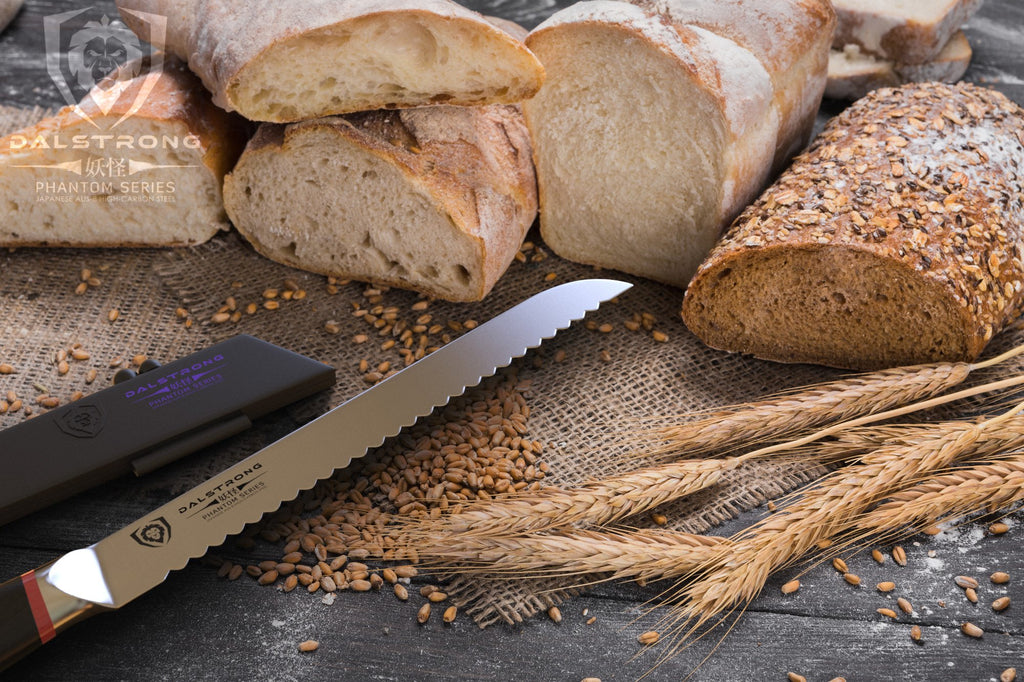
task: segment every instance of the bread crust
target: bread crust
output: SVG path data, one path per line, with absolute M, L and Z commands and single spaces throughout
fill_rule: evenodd
M 514 105 L 492 105 L 483 107 L 438 106 L 388 112 L 378 111 L 317 119 L 287 125 L 263 124 L 249 145 L 234 172 L 225 180 L 229 187 L 254 155 L 287 155 L 290 145 L 313 131 L 326 131 L 338 138 L 337 145 L 351 145 L 370 153 L 402 171 L 406 181 L 432 198 L 436 211 L 449 216 L 454 227 L 476 241 L 482 276 L 477 289 L 454 298 L 450 293 L 402 278 L 369 277 L 367 273 L 339 270 L 312 270 L 324 275 L 365 280 L 405 288 L 413 288 L 432 296 L 461 301 L 482 300 L 511 263 L 537 214 L 537 194 L 529 140 L 519 108 Z M 280 255 L 263 246 L 259 237 L 240 219 L 242 192 L 226 189 L 227 208 L 238 230 L 266 257 L 285 262 Z M 309 265 L 291 258 L 287 265 L 309 270 Z
M 925 83 L 875 91 L 833 119 L 805 155 L 738 218 L 700 268 L 687 290 L 681 314 L 689 328 L 711 346 L 723 348 L 724 329 L 745 317 L 742 310 L 714 310 L 716 286 L 725 272 L 741 283 L 744 263 L 778 254 L 827 248 L 870 253 L 888 266 L 917 279 L 925 290 L 937 292 L 934 304 L 956 312 L 963 349 L 960 357 L 930 357 L 925 349 L 906 349 L 909 360 L 974 360 L 994 335 L 1020 314 L 1024 303 L 1024 178 L 1018 169 L 1024 166 L 1024 111 L 999 92 L 967 84 Z M 864 359 L 852 358 L 846 363 L 799 355 L 784 347 L 759 356 L 785 362 L 814 362 L 858 369 L 873 368 Z M 756 291 L 755 284 L 748 293 L 750 309 L 757 309 L 768 292 Z M 727 347 L 730 351 L 749 352 L 749 348 Z
M 491 21 L 482 15 L 448 0 L 307 0 L 300 7 L 288 2 L 262 3 L 258 11 L 251 11 L 242 0 L 139 0 L 116 0 L 124 21 L 136 33 L 145 34 L 142 22 L 131 11 L 141 11 L 168 17 L 166 49 L 188 61 L 190 68 L 200 76 L 218 105 L 230 111 L 238 110 L 238 100 L 232 95 L 242 71 L 269 50 L 289 40 L 305 34 L 313 35 L 328 28 L 373 17 L 385 19 L 400 14 L 417 16 L 426 21 L 464 24 L 532 60 L 534 85 L 528 92 L 494 96 L 489 102 L 511 103 L 533 95 L 543 82 L 543 69 L 509 27 Z M 349 113 L 353 111 L 339 105 L 328 111 L 317 112 L 319 116 Z M 278 122 L 295 122 L 290 118 L 257 118 L 249 111 L 240 111 L 248 118 Z M 454 105 L 482 104 L 479 99 L 465 100 L 449 99 L 446 103 Z
M 144 58 L 140 74 L 128 82 L 122 94 L 105 114 L 89 96 L 78 105 L 79 110 L 94 121 L 105 121 L 112 124 L 130 111 L 132 118 L 154 123 L 166 128 L 168 133 L 191 134 L 198 138 L 204 168 L 216 181 L 217 199 L 220 203 L 223 177 L 234 164 L 248 140 L 249 126 L 244 120 L 213 105 L 205 88 L 184 63 L 174 57 L 162 56 L 159 64 L 159 74 L 150 80 L 152 61 Z M 71 134 L 78 129 L 96 132 L 70 105 L 31 127 L 0 139 L 0 164 L 4 164 L 14 153 L 11 141 L 13 135 L 21 135 L 33 139 L 55 134 Z M 193 245 L 200 242 L 173 240 L 151 243 L 123 242 L 83 242 L 67 240 L 15 240 L 5 239 L 0 245 L 11 247 L 50 246 L 103 247 L 117 246 L 125 247 L 180 246 Z M 137 110 L 131 111 L 142 88 L 153 87 L 145 94 Z M 226 215 L 219 229 L 229 229 Z

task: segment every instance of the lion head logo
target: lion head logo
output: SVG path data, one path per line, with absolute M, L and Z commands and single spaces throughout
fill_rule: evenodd
M 171 540 L 171 530 L 170 525 L 164 517 L 159 517 L 150 521 L 135 529 L 131 534 L 132 539 L 141 545 L 148 547 L 159 547 L 164 545 Z
M 68 47 L 68 67 L 79 86 L 86 90 L 98 86 L 105 89 L 111 87 L 116 80 L 128 80 L 138 75 L 142 66 L 139 58 L 144 55 L 139 39 L 119 20 L 110 21 L 105 14 L 99 21 L 91 21 L 71 36 Z M 117 73 L 113 79 L 105 79 L 109 75 Z M 126 70 L 120 71 L 127 66 Z

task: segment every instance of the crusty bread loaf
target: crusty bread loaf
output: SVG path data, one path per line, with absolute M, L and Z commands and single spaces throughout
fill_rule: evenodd
M 846 45 L 855 44 L 866 54 L 904 65 L 923 64 L 934 60 L 952 37 L 982 4 L 983 0 L 833 0 L 837 21 L 833 42 L 835 49 L 843 49 Z
M 785 362 L 808 362 L 855 369 L 869 369 L 936 361 L 976 359 L 989 340 L 1020 313 L 1024 296 L 1024 111 L 998 92 L 967 84 L 926 83 L 874 91 L 832 120 L 807 152 L 740 217 L 702 265 L 686 292 L 682 313 L 687 326 L 710 346 Z
M 616 269 L 683 287 L 726 224 L 761 190 L 774 167 L 805 143 L 824 87 L 829 37 L 834 18 L 827 1 L 795 0 L 762 3 L 751 13 L 751 3 L 727 2 L 721 6 L 683 0 L 669 0 L 656 6 L 597 0 L 577 4 L 554 15 L 529 34 L 527 44 L 543 62 L 548 78 L 536 97 L 523 103 L 533 142 L 541 200 L 541 229 L 544 240 L 556 253 L 570 260 Z M 760 36 L 764 21 L 779 28 L 783 48 Z
M 828 80 L 825 91 L 825 97 L 837 99 L 857 99 L 878 88 L 895 86 L 907 83 L 932 81 L 955 82 L 962 77 L 969 65 L 972 55 L 972 50 L 964 33 L 958 30 L 934 60 L 921 64 L 902 64 L 880 59 L 861 52 L 859 46 L 853 44 L 845 46 L 842 50 L 834 49 L 829 54 Z
M 157 70 L 151 70 L 146 62 L 138 76 L 122 82 L 124 88 L 105 112 L 97 103 L 99 85 L 76 108 L 68 107 L 32 127 L 0 139 L 0 190 L 6 206 L 0 230 L 0 246 L 162 246 L 199 244 L 228 226 L 221 196 L 221 182 L 246 142 L 245 122 L 213 105 L 199 80 L 178 60 L 168 60 Z
M 0 32 L 5 28 L 17 14 L 23 4 L 23 0 L 0 0 Z
M 288 265 L 319 273 L 414 289 L 448 300 L 465 301 L 482 299 L 510 264 L 536 216 L 537 198 L 528 137 L 519 109 L 513 105 L 492 105 L 484 107 L 437 106 L 325 118 L 283 126 L 264 123 L 225 182 L 225 205 L 234 224 L 262 255 Z
M 543 68 L 520 41 L 479 14 L 448 0 L 305 0 L 252 4 L 243 0 L 117 0 L 124 22 L 141 35 L 149 35 L 138 12 L 168 16 L 166 49 L 186 59 L 213 94 L 216 103 L 255 121 L 289 122 L 357 111 L 437 104 L 513 103 L 534 95 L 543 80 Z

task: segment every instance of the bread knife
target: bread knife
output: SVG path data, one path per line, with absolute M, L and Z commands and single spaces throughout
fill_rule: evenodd
M 589 279 L 558 285 L 537 294 L 479 326 L 399 372 L 95 544 L 68 553 L 51 562 L 0 585 L 0 670 L 4 669 L 73 624 L 95 614 L 119 608 L 163 582 L 171 570 L 177 570 L 253 522 L 380 444 L 501 368 L 632 286 L 615 280 Z

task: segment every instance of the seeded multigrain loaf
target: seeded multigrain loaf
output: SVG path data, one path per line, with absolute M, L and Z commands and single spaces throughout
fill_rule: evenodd
M 922 64 L 933 60 L 953 36 L 981 5 L 984 0 L 833 0 L 837 21 L 833 42 L 835 48 L 841 50 L 851 44 L 857 45 L 863 53 L 901 64 Z
M 990 339 L 1022 311 L 1024 268 L 1024 111 L 1000 93 L 968 84 L 951 85 L 928 83 L 874 91 L 832 120 L 806 153 L 742 214 L 700 268 L 686 292 L 682 313 L 687 326 L 710 346 L 785 362 L 806 362 L 858 369 L 976 358 Z
M 287 125 L 263 124 L 225 183 L 225 205 L 233 223 L 261 254 L 288 265 L 324 274 L 414 289 L 448 300 L 481 300 L 511 263 L 536 215 L 537 197 L 528 136 L 519 109 L 513 105 L 492 105 L 484 107 L 440 106 L 324 118 Z
M 287 122 L 358 111 L 445 103 L 461 105 L 516 102 L 533 95 L 543 82 L 543 67 L 520 40 L 479 14 L 448 0 L 295 0 L 254 4 L 246 0 L 117 0 L 126 24 L 141 35 L 153 39 L 139 12 L 167 17 L 166 49 L 185 59 L 214 95 L 216 104 L 256 121 Z
M 565 259 L 619 270 L 683 287 L 728 222 L 763 188 L 773 170 L 806 142 L 824 86 L 833 15 L 830 4 L 817 0 L 705 3 L 690 0 L 631 3 L 597 0 L 579 3 L 555 14 L 529 34 L 526 45 L 543 61 L 547 80 L 535 98 L 522 103 L 533 141 L 541 201 L 541 231 L 546 243 Z
M 123 81 L 124 89 L 105 113 L 94 99 L 102 95 L 99 85 L 74 108 L 69 107 L 31 127 L 0 139 L 0 191 L 6 206 L 0 226 L 0 246 L 163 246 L 194 245 L 205 241 L 228 225 L 221 194 L 222 179 L 238 157 L 246 141 L 246 122 L 214 106 L 201 83 L 180 61 L 168 60 L 157 70 L 144 61 L 137 76 Z M 106 82 L 102 93 L 116 93 L 120 87 Z M 135 72 L 136 64 L 123 66 L 126 73 Z

